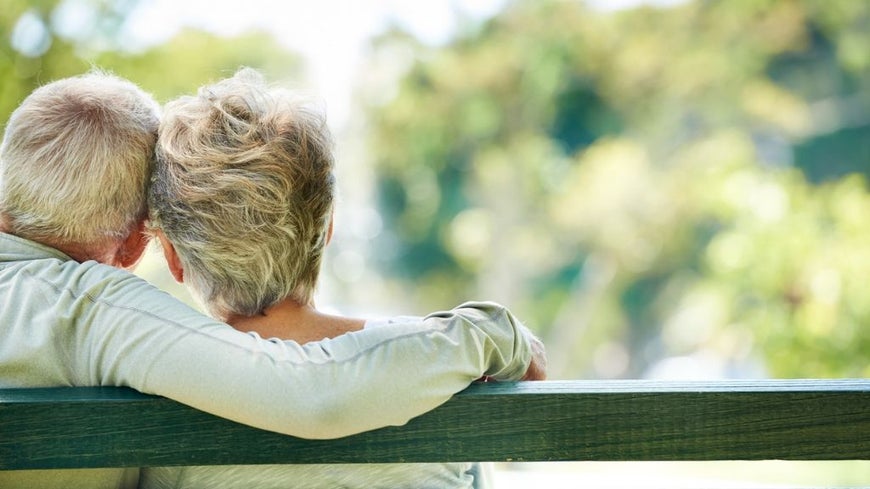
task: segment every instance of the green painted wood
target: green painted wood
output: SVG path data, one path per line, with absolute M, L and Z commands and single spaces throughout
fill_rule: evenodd
M 870 459 L 870 380 L 762 380 L 752 381 L 682 382 L 625 381 L 563 381 L 475 384 L 435 410 L 417 418 L 404 427 L 392 427 L 337 440 L 319 441 L 298 439 L 243 426 L 192 409 L 165 398 L 147 396 L 125 388 L 0 389 L 0 469 L 280 463 L 365 463 L 386 462 L 630 460 L 755 460 L 765 459 L 822 460 Z

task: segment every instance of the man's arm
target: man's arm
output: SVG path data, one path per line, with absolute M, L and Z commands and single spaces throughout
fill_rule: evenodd
M 487 375 L 503 379 L 520 379 L 528 370 L 532 356 L 530 335 L 508 311 L 495 304 L 473 303 L 414 322 L 394 324 L 343 335 L 333 339 L 306 344 L 265 340 L 256 335 L 241 333 L 222 323 L 211 320 L 137 278 L 128 275 L 100 292 L 89 328 L 95 328 L 87 337 L 88 360 L 93 383 L 104 385 L 127 385 L 147 393 L 166 396 L 210 413 L 264 429 L 309 438 L 334 438 L 389 425 L 398 425 L 441 404 L 476 378 Z

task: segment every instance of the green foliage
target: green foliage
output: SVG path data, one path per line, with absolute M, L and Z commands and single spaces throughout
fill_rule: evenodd
M 165 43 L 145 50 L 133 52 L 123 49 L 120 35 L 125 20 L 133 11 L 139 0 L 43 0 L 39 1 L 3 0 L 0 10 L 0 32 L 6 33 L 0 41 L 0 122 L 5 121 L 14 109 L 35 87 L 52 80 L 85 72 L 94 67 L 110 71 L 133 80 L 163 102 L 180 95 L 193 92 L 200 86 L 231 74 L 241 66 L 260 68 L 271 80 L 282 80 L 301 75 L 302 65 L 300 58 L 281 47 L 267 34 L 252 32 L 233 38 L 225 38 L 201 31 L 185 30 Z M 65 9 L 74 8 L 88 20 L 73 33 L 62 28 Z
M 865 178 L 870 172 L 870 4 L 859 1 L 826 2 L 808 1 L 692 2 L 670 9 L 645 8 L 613 13 L 590 11 L 577 2 L 531 1 L 511 3 L 500 15 L 441 49 L 422 46 L 400 33 L 380 39 L 383 52 L 413 52 L 413 61 L 389 102 L 369 106 L 382 209 L 389 230 L 382 243 L 399 243 L 392 265 L 393 279 L 412 294 L 421 309 L 444 307 L 473 295 L 507 302 L 546 338 L 557 377 L 642 376 L 663 359 L 680 357 L 711 366 L 705 375 L 870 376 L 866 352 L 870 350 L 870 296 L 864 277 L 870 275 L 870 226 L 862 219 L 870 210 Z
M 98 65 L 109 67 L 117 74 L 131 79 L 163 101 L 169 100 L 183 94 L 193 93 L 199 86 L 230 76 L 243 65 L 256 68 L 273 80 L 281 80 L 300 75 L 302 65 L 299 57 L 278 46 L 268 34 L 253 32 L 230 39 L 223 38 L 211 33 L 188 29 L 182 31 L 167 43 L 138 54 L 110 51 L 100 53 L 94 58 Z

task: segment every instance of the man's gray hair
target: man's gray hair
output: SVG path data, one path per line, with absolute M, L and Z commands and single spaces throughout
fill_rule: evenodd
M 332 140 L 323 113 L 308 101 L 288 91 L 267 86 L 258 72 L 245 68 L 231 78 L 200 89 L 196 97 L 183 97 L 165 105 L 157 148 L 157 164 L 149 196 L 151 226 L 163 231 L 175 248 L 184 268 L 184 279 L 214 316 L 226 317 L 229 313 L 252 316 L 289 297 L 303 305 L 312 299 L 327 238 L 334 197 Z
M 19 236 L 36 241 L 90 246 L 125 237 L 134 223 L 144 217 L 147 185 L 151 170 L 159 120 L 159 107 L 153 98 L 129 81 L 104 73 L 93 72 L 85 75 L 59 80 L 38 88 L 14 111 L 8 122 L 0 151 L 0 213 L 9 231 Z

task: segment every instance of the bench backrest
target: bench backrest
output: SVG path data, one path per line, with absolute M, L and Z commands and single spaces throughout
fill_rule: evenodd
M 818 460 L 870 459 L 870 380 L 760 380 L 752 381 L 682 382 L 624 381 L 563 381 L 475 384 L 440 407 L 400 427 L 391 427 L 336 440 L 305 440 L 255 429 L 209 415 L 165 398 L 145 395 L 126 388 L 102 387 L 0 389 L 0 469 L 283 463 L 355 463 L 482 461 L 536 461 L 755 460 L 765 459 Z

